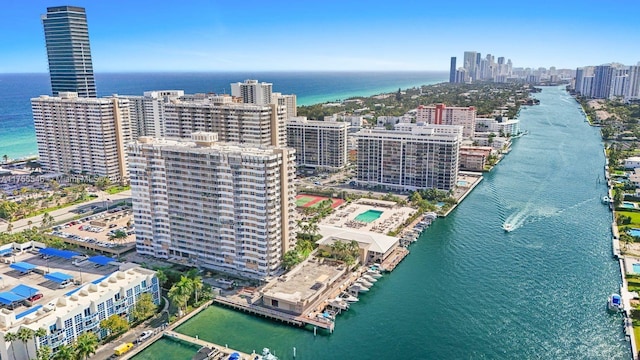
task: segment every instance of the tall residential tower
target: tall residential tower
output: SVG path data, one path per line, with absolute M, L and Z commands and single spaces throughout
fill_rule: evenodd
M 50 76 L 53 95 L 57 97 L 60 92 L 75 92 L 80 97 L 96 97 L 96 89 L 92 63 L 86 14 L 84 8 L 72 6 L 47 7 L 47 13 L 42 18 L 44 29 Z
M 169 258 L 187 260 L 202 267 L 246 277 L 260 279 L 278 274 L 283 257 L 295 238 L 294 228 L 295 188 L 292 180 L 295 175 L 295 157 L 291 149 L 219 142 L 216 133 L 196 132 L 190 134 L 191 139 L 167 140 L 143 137 L 128 145 L 134 218 L 136 226 L 136 247 L 138 253 L 165 259 Z

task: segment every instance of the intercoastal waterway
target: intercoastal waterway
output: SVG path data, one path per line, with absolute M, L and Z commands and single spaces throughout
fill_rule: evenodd
M 228 309 L 212 306 L 178 328 L 179 332 L 249 353 L 267 346 L 282 359 L 291 359 L 296 346 L 297 359 L 334 359 L 347 356 L 351 359 L 395 358 L 442 359 L 630 359 L 631 353 L 622 329 L 622 317 L 606 312 L 607 295 L 618 290 L 621 279 L 619 269 L 611 250 L 611 212 L 599 201 L 607 189 L 598 179 L 602 177 L 604 158 L 598 130 L 585 123 L 577 103 L 560 87 L 546 87 L 536 95 L 542 104 L 521 110 L 521 126 L 530 133 L 515 141 L 512 152 L 489 174 L 451 215 L 434 222 L 410 248 L 411 254 L 390 274 L 380 279 L 372 289 L 338 318 L 334 334 L 318 333 L 273 322 Z M 165 360 L 184 358 L 185 347 L 176 345 L 176 357 L 172 357 L 171 340 L 164 340 L 144 351 L 145 358 L 159 350 Z M 507 233 L 501 228 L 505 221 L 515 225 L 515 229 Z

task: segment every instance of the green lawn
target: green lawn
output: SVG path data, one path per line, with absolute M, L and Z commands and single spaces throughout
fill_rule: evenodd
M 125 191 L 130 189 L 130 186 L 125 186 L 115 185 L 117 186 L 111 186 L 104 191 L 111 195 Z
M 95 196 L 88 195 L 84 197 L 75 201 L 43 209 L 38 210 L 28 214 L 21 218 L 20 219 L 28 218 L 42 214 L 46 212 L 49 213 L 49 212 L 79 204 L 92 200 L 96 198 L 96 196 Z
M 631 218 L 631 223 L 624 226 L 635 226 L 640 227 L 640 212 L 624 211 L 616 211 L 617 214 L 627 216 Z

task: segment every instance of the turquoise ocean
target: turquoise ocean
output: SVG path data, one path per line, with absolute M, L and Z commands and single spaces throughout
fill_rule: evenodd
M 99 96 L 107 96 L 112 94 L 129 95 L 141 95 L 145 91 L 170 89 L 183 90 L 187 93 L 230 93 L 230 83 L 253 79 L 273 83 L 273 90 L 285 94 L 297 94 L 298 105 L 307 105 L 357 96 L 367 96 L 427 84 L 431 84 L 445 81 L 449 75 L 443 72 L 239 72 L 231 73 L 210 73 L 96 73 L 96 84 Z M 31 111 L 30 99 L 45 94 L 51 94 L 50 84 L 48 74 L 0 74 L 0 156 L 7 155 L 11 160 L 38 155 Z

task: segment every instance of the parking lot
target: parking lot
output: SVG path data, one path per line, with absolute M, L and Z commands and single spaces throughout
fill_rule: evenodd
M 135 246 L 135 228 L 133 224 L 131 210 L 127 208 L 120 207 L 113 209 L 59 225 L 53 228 L 52 235 L 60 237 L 66 242 L 99 251 L 112 252 L 108 250 L 116 250 Z M 112 240 L 111 236 L 119 232 L 127 236 L 126 237 Z
M 52 300 L 77 288 L 82 284 L 98 279 L 117 270 L 118 266 L 113 265 L 97 266 L 89 261 L 79 266 L 73 265 L 74 259 L 67 259 L 56 257 L 46 257 L 41 255 L 36 251 L 31 250 L 23 253 L 11 254 L 0 258 L 0 271 L 2 291 L 9 291 L 18 285 L 25 285 L 36 290 L 32 297 L 34 301 L 26 301 L 8 305 L 3 304 L 3 307 L 12 307 L 18 312 L 26 310 L 31 306 L 47 304 Z M 71 280 L 60 283 L 47 279 L 43 275 L 60 272 L 70 276 Z M 11 263 L 19 263 L 25 262 L 36 267 L 32 270 L 25 273 L 10 267 Z M 35 296 L 40 293 L 43 296 Z

